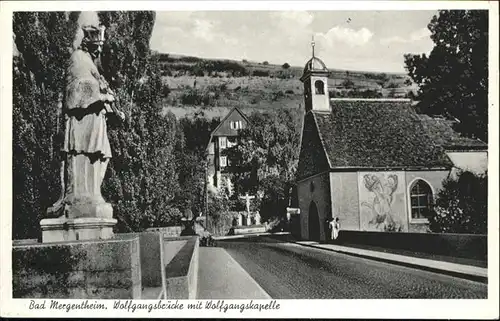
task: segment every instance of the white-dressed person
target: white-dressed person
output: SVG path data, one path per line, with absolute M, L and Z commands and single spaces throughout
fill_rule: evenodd
M 337 217 L 335 218 L 333 218 L 329 223 L 331 230 L 331 238 L 334 242 L 338 237 L 340 228 L 339 218 Z

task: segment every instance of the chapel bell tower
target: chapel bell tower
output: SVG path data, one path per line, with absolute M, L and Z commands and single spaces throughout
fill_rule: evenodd
M 302 77 L 300 79 L 304 85 L 304 89 L 305 109 L 306 113 L 311 110 L 318 111 L 330 111 L 329 96 L 327 80 L 329 72 L 322 60 L 316 57 L 314 50 L 315 44 L 314 37 L 311 43 L 312 49 L 312 57 L 305 65 Z

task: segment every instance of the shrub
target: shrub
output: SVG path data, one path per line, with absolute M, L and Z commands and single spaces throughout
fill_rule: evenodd
M 227 195 L 227 191 L 221 190 L 214 194 L 210 194 L 208 201 L 208 215 L 207 228 L 212 234 L 217 235 L 226 235 L 232 225 L 232 216 L 229 211 L 230 202 Z
M 288 222 L 285 219 L 281 218 L 274 218 L 268 222 L 267 226 L 266 231 L 271 233 L 282 232 L 286 232 L 290 230 Z
M 344 88 L 348 88 L 349 89 L 354 88 L 354 82 L 349 79 L 345 79 L 342 83 L 342 85 Z
M 201 105 L 203 97 L 199 94 L 197 90 L 191 89 L 182 93 L 181 97 L 180 98 L 182 104 L 185 105 Z
M 261 64 L 265 65 L 269 65 L 269 62 L 267 61 L 265 61 Z
M 253 76 L 264 77 L 269 77 L 269 71 L 263 70 L 254 70 L 252 73 Z
M 275 101 L 276 101 L 281 98 L 285 96 L 284 95 L 283 91 L 276 91 L 278 92 L 274 92 L 272 95 L 272 100 Z
M 190 62 L 190 63 L 202 61 L 202 59 L 197 57 L 189 56 L 184 56 L 186 57 L 181 57 L 180 56 L 179 61 Z
M 199 245 L 205 247 L 214 247 L 216 246 L 216 242 L 214 238 L 210 234 L 206 234 L 206 235 L 201 236 L 199 241 Z
M 429 216 L 429 227 L 432 232 L 457 233 L 487 234 L 487 216 L 488 212 L 487 207 L 488 198 L 487 191 L 487 186 L 488 182 L 487 175 L 475 175 L 470 172 L 459 172 L 456 178 L 447 178 L 443 183 L 443 187 L 438 194 L 434 209 Z
M 199 69 L 195 69 L 194 71 L 194 75 L 202 77 L 205 75 L 203 70 Z
M 162 93 L 163 97 L 168 97 L 171 91 L 168 85 L 167 84 L 163 84 L 162 87 Z
M 176 226 L 180 225 L 183 216 L 181 212 L 178 208 L 170 206 L 168 206 L 158 215 L 157 220 L 157 221 L 150 225 L 157 226 L 163 226 L 161 227 L 170 226 Z
M 398 84 L 394 83 L 395 82 L 391 82 L 387 84 L 386 87 L 387 88 L 397 88 L 399 87 Z

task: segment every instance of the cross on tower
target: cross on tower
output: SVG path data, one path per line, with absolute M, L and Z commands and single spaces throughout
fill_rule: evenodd
M 255 196 L 249 196 L 247 192 L 245 196 L 240 196 L 240 199 L 242 199 L 246 201 L 246 205 L 247 213 L 250 213 L 250 200 L 255 198 Z

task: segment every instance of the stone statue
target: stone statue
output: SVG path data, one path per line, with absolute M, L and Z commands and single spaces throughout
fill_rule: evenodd
M 107 133 L 107 127 L 106 118 L 111 114 L 117 115 L 119 119 L 124 120 L 124 114 L 116 109 L 113 103 L 115 98 L 107 83 L 100 74 L 95 62 L 99 57 L 104 41 L 104 27 L 99 25 L 96 13 L 82 12 L 79 21 L 79 26 L 74 45 L 74 51 L 71 55 L 66 74 L 66 85 L 64 95 L 63 114 L 65 118 L 64 131 L 64 142 L 61 150 L 62 154 L 61 175 L 61 194 L 59 199 L 47 212 L 49 218 L 71 219 L 86 218 L 99 218 L 112 219 L 112 209 L 111 204 L 105 202 L 101 194 L 101 187 L 109 161 L 112 155 Z M 44 226 L 42 219 L 42 231 Z

